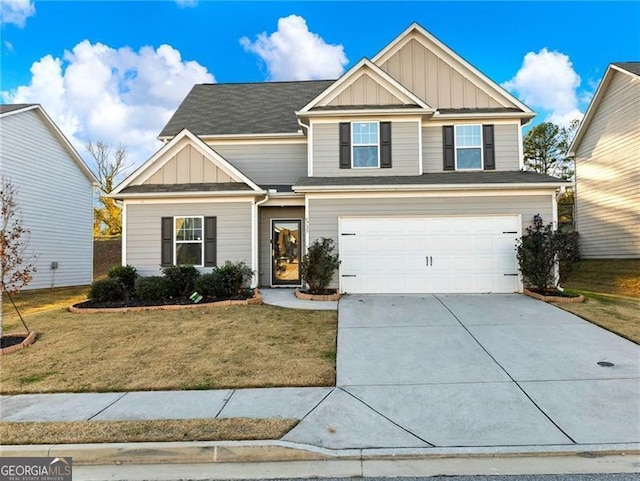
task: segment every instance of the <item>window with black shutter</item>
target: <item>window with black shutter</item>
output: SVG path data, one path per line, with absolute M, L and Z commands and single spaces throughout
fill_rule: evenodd
M 161 222 L 161 266 L 182 265 L 189 265 L 211 267 L 215 266 L 217 261 L 216 217 L 190 216 L 177 216 L 175 217 L 162 217 Z

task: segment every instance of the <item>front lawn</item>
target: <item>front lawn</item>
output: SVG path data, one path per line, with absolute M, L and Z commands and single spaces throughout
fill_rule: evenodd
M 87 288 L 75 288 L 21 293 L 17 299 L 29 328 L 39 333 L 36 343 L 22 351 L 1 357 L 0 392 L 4 394 L 22 393 L 208 389 L 286 386 L 329 386 L 335 384 L 335 361 L 337 313 L 333 311 L 300 311 L 264 305 L 208 308 L 116 314 L 74 314 L 66 311 L 66 307 L 82 298 Z M 22 332 L 21 323 L 5 301 L 4 325 L 6 334 Z

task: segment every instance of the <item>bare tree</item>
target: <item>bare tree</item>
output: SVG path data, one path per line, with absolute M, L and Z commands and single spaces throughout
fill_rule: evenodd
M 29 262 L 34 256 L 26 252 L 30 233 L 29 229 L 23 226 L 19 213 L 19 208 L 16 198 L 17 190 L 8 177 L 0 176 L 0 206 L 1 214 L 0 225 L 2 229 L 0 235 L 0 337 L 2 337 L 2 295 L 6 293 L 11 294 L 20 290 L 31 282 L 33 274 L 37 270 L 35 266 Z
M 94 235 L 120 235 L 122 230 L 121 211 L 115 200 L 107 196 L 112 192 L 118 177 L 126 171 L 129 166 L 126 164 L 127 152 L 126 148 L 120 144 L 113 152 L 111 146 L 101 141 L 97 141 L 94 145 L 90 140 L 85 147 L 95 160 L 97 168 L 100 193 L 98 199 L 102 207 L 94 207 Z

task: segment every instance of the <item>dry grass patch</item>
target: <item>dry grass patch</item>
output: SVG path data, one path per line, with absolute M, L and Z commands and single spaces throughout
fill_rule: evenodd
M 65 287 L 50 289 L 44 289 L 25 291 L 11 295 L 23 317 L 27 318 L 29 315 L 50 310 L 67 308 L 69 305 L 86 300 L 89 290 L 89 286 L 78 286 L 74 287 Z M 4 295 L 3 300 L 3 310 L 5 329 L 6 333 L 10 333 L 8 327 L 13 327 L 13 321 L 19 321 L 13 306 L 8 298 Z
M 584 260 L 575 266 L 575 270 L 570 277 L 561 283 L 564 287 L 576 290 L 610 294 L 629 297 L 640 297 L 640 259 L 626 259 L 622 260 Z
M 287 386 L 329 386 L 335 384 L 335 359 L 337 316 L 336 311 L 301 311 L 263 305 L 130 313 L 82 315 L 70 313 L 61 308 L 39 312 L 37 307 L 26 306 L 26 320 L 29 327 L 39 333 L 36 343 L 24 350 L 1 358 L 0 392 L 5 394 L 22 393 L 206 389 Z M 6 332 L 18 331 L 20 326 L 16 315 L 4 317 Z
M 297 424 L 297 420 L 273 418 L 265 419 L 228 418 L 224 419 L 167 420 L 155 421 L 92 421 L 70 422 L 0 422 L 0 438 L 4 445 L 97 443 L 126 442 L 210 441 L 227 440 L 250 440 L 279 439 Z

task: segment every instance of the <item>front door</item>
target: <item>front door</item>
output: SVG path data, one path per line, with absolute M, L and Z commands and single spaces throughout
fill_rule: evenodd
M 300 257 L 300 244 L 301 220 L 272 220 L 272 236 L 271 240 L 272 250 L 272 285 L 300 285 L 300 271 L 299 267 Z

